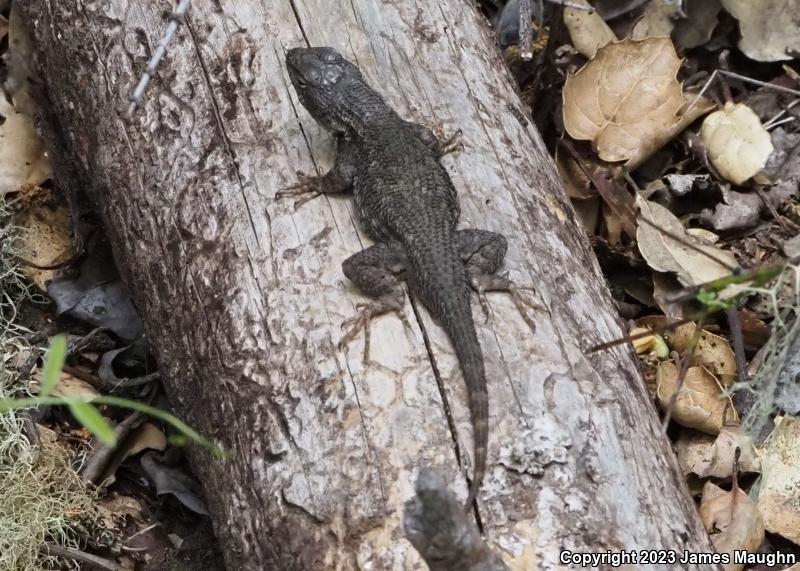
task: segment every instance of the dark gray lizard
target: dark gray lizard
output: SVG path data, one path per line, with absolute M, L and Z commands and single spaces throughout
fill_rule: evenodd
M 456 229 L 460 211 L 455 188 L 438 159 L 452 148 L 452 140 L 443 143 L 426 127 L 403 120 L 365 81 L 358 68 L 329 47 L 291 49 L 286 56 L 287 70 L 302 104 L 321 125 L 336 135 L 337 154 L 334 166 L 325 175 L 317 177 L 302 176 L 301 181 L 278 195 L 333 194 L 353 189 L 358 219 L 375 244 L 345 260 L 342 266 L 344 274 L 372 299 L 355 317 L 344 324 L 350 327 L 339 344 L 344 347 L 362 328 L 368 333 L 369 319 L 386 312 L 401 312 L 406 295 L 401 280 L 407 281 L 411 294 L 420 300 L 447 333 L 455 349 L 468 391 L 474 438 L 474 468 L 467 504 L 471 505 L 482 483 L 487 461 L 488 431 L 488 399 L 483 358 L 471 312 L 470 287 L 479 292 L 500 290 L 510 292 L 519 308 L 517 289 L 507 278 L 495 274 L 507 250 L 507 241 L 501 234 L 477 229 Z

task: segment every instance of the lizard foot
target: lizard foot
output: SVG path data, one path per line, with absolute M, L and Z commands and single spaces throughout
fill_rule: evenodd
M 404 327 L 410 329 L 410 325 L 405 315 L 402 311 L 404 303 L 404 297 L 399 297 L 395 295 L 386 295 L 372 302 L 358 304 L 356 314 L 342 323 L 342 328 L 347 330 L 337 345 L 340 350 L 344 350 L 363 328 L 365 335 L 363 357 L 363 363 L 369 363 L 370 335 L 370 323 L 373 318 L 386 313 L 395 312 L 403 323 Z
M 461 139 L 463 133 L 460 128 L 450 136 L 443 140 L 440 140 L 434 149 L 437 159 L 451 153 L 460 152 L 464 150 L 464 145 Z
M 299 181 L 289 186 L 282 189 L 275 193 L 275 198 L 279 200 L 288 197 L 293 197 L 302 196 L 293 205 L 294 209 L 296 210 L 309 201 L 323 194 L 319 187 L 319 181 L 320 177 L 316 176 L 307 175 L 300 171 L 296 171 L 296 175 L 299 177 Z
M 531 286 L 518 286 L 505 275 L 489 274 L 472 275 L 470 279 L 470 284 L 472 288 L 478 295 L 484 314 L 489 318 L 490 313 L 486 296 L 486 292 L 497 291 L 508 293 L 511 299 L 521 316 L 532 332 L 536 332 L 536 327 L 535 323 L 528 313 L 527 309 L 536 310 L 545 310 L 545 308 L 529 299 L 530 298 L 521 292 L 529 291 L 532 292 L 536 289 Z

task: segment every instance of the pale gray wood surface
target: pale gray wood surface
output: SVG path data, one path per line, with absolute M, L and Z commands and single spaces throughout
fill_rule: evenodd
M 122 0 L 30 0 L 23 8 L 36 38 L 51 114 L 45 121 L 63 182 L 87 188 L 103 214 L 121 267 L 143 317 L 176 410 L 197 428 L 219 439 L 231 456 L 222 464 L 200 451 L 194 454 L 230 569 L 418 569 L 423 564 L 403 536 L 399 520 L 419 466 L 432 464 L 465 497 L 466 486 L 456 449 L 467 466 L 472 444 L 465 390 L 448 340 L 419 305 L 405 304 L 410 330 L 394 315 L 374 321 L 369 364 L 362 364 L 363 335 L 344 353 L 337 350 L 341 324 L 363 300 L 341 274 L 340 262 L 369 243 L 359 231 L 347 198 L 319 198 L 294 211 L 290 201 L 275 201 L 275 192 L 296 180 L 295 170 L 326 170 L 332 159 L 331 140 L 299 105 L 282 64 L 285 49 L 299 45 L 333 45 L 358 63 L 367 78 L 403 116 L 449 132 L 462 128 L 465 152 L 443 158 L 462 199 L 462 225 L 501 231 L 510 239 L 506 268 L 518 283 L 536 285 L 535 301 L 548 309 L 531 313 L 539 326 L 533 335 L 506 295 L 490 294 L 491 318 L 487 321 L 476 301 L 474 310 L 486 359 L 492 415 L 488 474 L 480 498 L 480 519 L 487 537 L 514 569 L 555 569 L 561 547 L 578 551 L 632 548 L 710 549 L 628 349 L 586 356 L 584 348 L 621 335 L 618 320 L 595 261 L 535 129 L 528 120 L 483 17 L 471 3 L 460 0 L 379 1 L 375 0 L 196 0 L 131 125 L 122 118 L 130 94 L 165 25 L 171 3 Z

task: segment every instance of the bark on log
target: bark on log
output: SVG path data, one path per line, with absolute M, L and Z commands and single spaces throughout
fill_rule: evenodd
M 488 538 L 514 569 L 559 569 L 559 551 L 642 549 L 711 550 L 629 350 L 621 348 L 587 357 L 584 348 L 620 335 L 620 327 L 596 263 L 536 131 L 527 118 L 482 15 L 464 0 L 419 0 L 411 2 L 300 0 L 196 0 L 131 125 L 123 120 L 128 98 L 166 24 L 171 3 L 122 0 L 28 0 L 21 5 L 36 42 L 51 115 L 46 123 L 53 151 L 67 158 L 58 169 L 64 183 L 89 189 L 108 227 L 122 271 L 134 295 L 176 410 L 196 427 L 218 439 L 231 455 L 223 463 L 198 450 L 193 453 L 230 569 L 416 569 L 423 565 L 401 532 L 400 512 L 419 466 L 433 465 L 464 496 L 467 488 L 459 461 L 468 466 L 471 436 L 465 392 L 449 341 L 418 304 L 407 302 L 410 331 L 393 315 L 374 322 L 369 365 L 361 364 L 363 337 L 344 354 L 336 349 L 341 324 L 361 299 L 341 275 L 340 262 L 365 246 L 347 199 L 319 198 L 294 211 L 291 202 L 274 201 L 275 192 L 296 180 L 295 170 L 325 170 L 332 160 L 331 141 L 297 103 L 283 64 L 284 49 L 297 45 L 332 45 L 357 62 L 367 78 L 404 117 L 452 132 L 462 128 L 466 151 L 443 160 L 460 193 L 463 225 L 500 231 L 510 239 L 506 267 L 517 282 L 537 285 L 537 331 L 533 335 L 505 295 L 490 294 L 491 320 L 475 311 L 487 363 L 492 415 L 488 474 L 480 499 L 480 522 Z

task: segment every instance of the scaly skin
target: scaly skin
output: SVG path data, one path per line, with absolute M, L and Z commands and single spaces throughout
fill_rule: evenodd
M 343 261 L 343 273 L 373 300 L 357 316 L 345 324 L 351 326 L 339 345 L 346 345 L 363 327 L 368 334 L 369 319 L 379 314 L 403 309 L 405 295 L 401 280 L 405 278 L 413 295 L 419 299 L 448 334 L 459 360 L 468 391 L 474 437 L 474 473 L 466 506 L 471 505 L 482 483 L 487 461 L 488 431 L 488 399 L 483 356 L 474 325 L 470 303 L 470 286 L 479 291 L 500 290 L 515 292 L 511 282 L 493 274 L 498 268 L 508 247 L 503 235 L 481 230 L 456 230 L 460 211 L 455 188 L 438 158 L 452 146 L 442 143 L 425 127 L 402 120 L 364 80 L 359 70 L 330 47 L 291 49 L 285 57 L 289 75 L 303 105 L 318 122 L 337 136 L 338 153 L 334 167 L 322 177 L 304 177 L 284 195 L 335 193 L 353 190 L 360 223 L 376 244 Z

